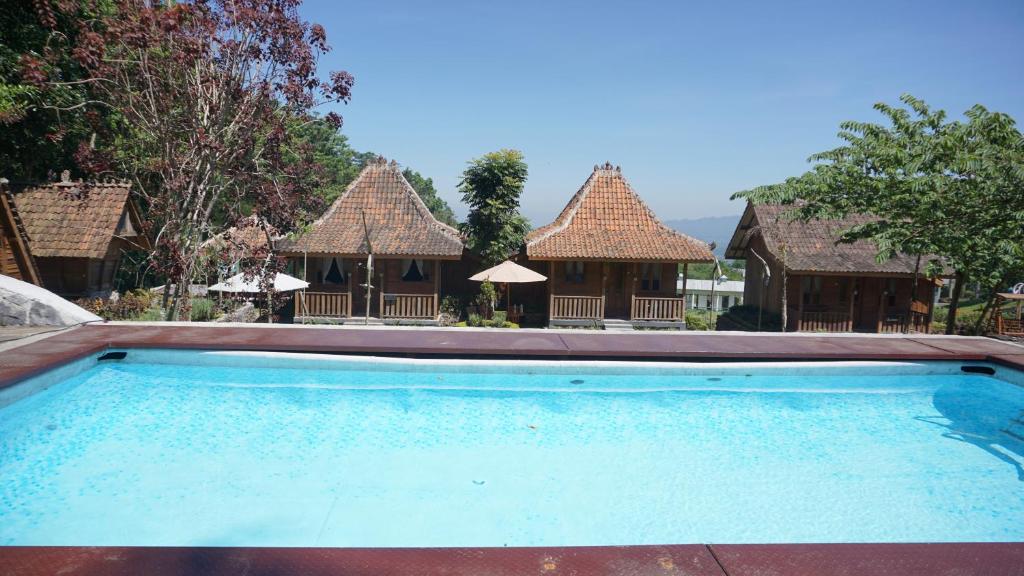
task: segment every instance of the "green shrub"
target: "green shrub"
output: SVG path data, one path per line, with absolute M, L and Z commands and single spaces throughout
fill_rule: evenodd
M 480 293 L 474 299 L 473 303 L 476 304 L 482 316 L 486 318 L 490 318 L 493 310 L 494 303 L 497 298 L 497 292 L 493 284 L 488 281 L 481 282 Z
M 461 315 L 462 306 L 459 298 L 452 295 L 443 297 L 439 305 L 440 313 L 447 316 L 455 321 L 459 319 Z
M 507 311 L 494 311 L 491 320 L 493 324 L 497 326 L 501 326 L 505 324 L 507 319 Z
M 137 319 L 147 313 L 151 306 L 153 299 L 151 293 L 146 290 L 135 290 L 126 293 L 115 299 L 87 298 L 75 300 L 76 304 L 106 320 L 132 320 Z
M 728 311 L 719 315 L 716 321 L 716 330 L 758 331 L 758 307 L 744 304 L 731 307 Z M 761 331 L 781 331 L 781 315 L 765 311 L 761 318 Z
M 711 330 L 707 320 L 707 314 L 704 312 L 691 311 L 686 313 L 686 327 L 691 330 L 697 330 L 704 331 Z
M 478 314 L 469 314 L 468 318 L 465 325 L 472 327 L 477 327 L 482 326 L 483 318 Z
M 205 298 L 194 298 L 191 302 L 191 308 L 190 319 L 193 321 L 209 321 L 214 319 L 215 315 L 215 305 L 212 300 Z

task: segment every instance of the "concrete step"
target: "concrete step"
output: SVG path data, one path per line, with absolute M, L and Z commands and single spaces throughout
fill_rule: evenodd
M 604 329 L 607 331 L 633 331 L 634 329 L 633 325 L 630 321 L 618 319 L 604 319 Z

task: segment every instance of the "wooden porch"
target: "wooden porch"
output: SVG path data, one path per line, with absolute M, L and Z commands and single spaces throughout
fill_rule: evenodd
M 870 332 L 870 329 L 855 328 L 851 313 L 826 310 L 810 311 L 802 311 L 791 308 L 788 313 L 795 320 L 795 331 L 816 332 Z M 927 313 L 912 310 L 908 312 L 889 313 L 878 318 L 876 333 L 928 333 L 929 322 Z M 790 320 L 791 326 L 794 321 Z
M 642 262 L 548 261 L 548 310 L 549 326 L 603 326 L 606 320 L 627 321 L 635 326 L 685 328 L 685 295 L 675 296 L 676 264 L 664 262 L 646 263 Z
M 787 310 L 787 330 L 792 331 L 817 332 L 855 332 L 888 334 L 909 333 L 926 333 L 930 330 L 931 312 L 931 294 L 926 285 L 919 285 L 918 290 L 928 301 L 913 299 L 912 279 L 860 278 L 811 276 L 791 276 L 790 281 L 790 296 L 795 296 L 796 306 L 790 306 Z
M 296 292 L 296 307 L 295 311 L 296 321 L 301 323 L 331 320 L 346 321 L 365 318 L 365 313 L 361 315 L 353 315 L 353 295 L 348 292 L 320 292 L 307 290 Z M 399 321 L 408 320 L 426 322 L 436 321 L 438 314 L 438 298 L 436 294 L 400 294 L 381 292 L 378 298 L 377 314 L 370 313 L 372 317 L 385 321 Z
M 324 257 L 308 264 L 308 275 L 313 281 L 308 289 L 295 294 L 295 323 L 362 322 L 368 317 L 379 323 L 406 323 L 431 325 L 437 323 L 439 314 L 439 282 L 440 260 L 416 260 L 415 270 L 410 274 L 411 261 L 407 259 L 379 259 L 373 271 L 372 290 L 368 299 L 366 290 L 367 276 L 364 261 L 352 258 Z
M 579 296 L 550 294 L 549 317 L 553 325 L 563 324 L 572 325 L 589 324 L 600 325 L 606 318 L 606 296 Z M 631 303 L 627 320 L 640 323 L 670 323 L 685 324 L 685 299 L 681 297 L 650 297 L 633 295 L 631 299 Z

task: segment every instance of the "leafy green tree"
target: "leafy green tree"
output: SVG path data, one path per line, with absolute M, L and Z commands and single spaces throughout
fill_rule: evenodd
M 30 182 L 50 179 L 66 168 L 78 173 L 75 158 L 80 149 L 87 150 L 94 140 L 92 134 L 106 131 L 109 111 L 101 108 L 87 110 L 81 103 L 87 100 L 88 87 L 81 82 L 87 74 L 73 56 L 72 50 L 82 31 L 78 20 L 52 8 L 49 2 L 34 2 L 30 0 L 10 0 L 0 12 L 0 128 L 5 136 L 0 139 L 0 163 L 4 177 L 15 181 Z M 82 7 L 82 17 L 90 19 L 111 8 L 107 2 L 98 1 Z M 43 90 L 42 82 L 49 74 L 58 74 L 68 82 L 56 89 Z
M 857 212 L 877 217 L 873 221 L 842 232 L 841 242 L 869 239 L 877 245 L 879 262 L 898 254 L 917 256 L 927 274 L 934 275 L 951 268 L 958 280 L 947 319 L 947 333 L 955 329 L 956 310 L 963 285 L 974 280 L 990 295 L 1010 282 L 1024 263 L 1024 141 L 1012 118 L 977 105 L 965 113 L 967 121 L 948 121 L 945 111 L 934 111 L 921 100 L 906 94 L 901 97 L 903 107 L 879 103 L 873 107 L 887 119 L 887 125 L 849 121 L 841 124 L 842 146 L 811 156 L 810 161 L 816 163 L 811 171 L 778 184 L 764 186 L 733 195 L 757 202 L 794 203 L 794 218 L 840 218 Z
M 501 262 L 520 249 L 530 224 L 519 212 L 520 199 L 528 173 L 528 168 L 520 151 L 503 149 L 469 162 L 459 186 L 463 201 L 469 206 L 468 220 L 459 227 L 466 234 L 468 247 L 481 255 L 484 264 L 490 266 Z
M 458 225 L 453 211 L 446 201 L 439 196 L 431 178 L 425 178 L 418 172 L 406 168 L 402 171 L 403 175 L 417 193 L 434 217 L 438 220 L 453 227 Z
M 320 196 L 327 205 L 334 201 L 357 176 L 365 163 L 365 155 L 358 152 L 349 145 L 348 138 L 334 125 L 322 117 L 296 124 L 293 129 L 297 145 L 307 145 L 312 152 L 313 160 L 322 173 L 321 184 L 316 190 L 316 194 Z

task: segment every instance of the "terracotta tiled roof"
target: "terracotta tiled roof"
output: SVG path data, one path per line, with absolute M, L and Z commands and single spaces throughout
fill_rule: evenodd
M 528 234 L 526 241 L 526 253 L 530 259 L 571 259 L 691 262 L 713 262 L 713 256 L 707 244 L 671 229 L 661 223 L 650 209 L 633 190 L 618 168 L 607 163 L 603 166 L 595 166 L 594 171 L 582 187 L 572 198 L 555 221 Z
M 231 258 L 243 258 L 267 245 L 267 235 L 262 226 L 259 216 L 252 215 L 243 219 L 235 226 L 231 227 L 224 231 L 209 238 L 200 246 L 204 249 L 217 250 L 229 250 Z M 277 230 L 268 224 L 270 234 L 272 238 L 277 236 Z
M 436 220 L 404 177 L 397 163 L 378 158 L 367 165 L 357 178 L 331 206 L 324 215 L 313 223 L 310 230 L 294 240 L 282 240 L 279 245 L 279 252 L 293 254 L 305 252 L 312 253 L 363 256 L 367 254 L 363 222 L 364 215 L 374 253 L 381 256 L 417 256 L 450 259 L 458 259 L 463 251 L 463 243 L 457 230 Z
M 24 222 L 34 257 L 70 257 L 103 258 L 119 229 L 126 221 L 133 232 L 131 237 L 142 234 L 138 217 L 130 201 L 130 185 L 126 183 L 88 183 L 64 181 L 30 188 L 14 194 L 15 204 Z
M 879 274 L 914 274 L 917 256 L 899 255 L 881 263 L 875 261 L 878 250 L 874 243 L 868 240 L 860 240 L 853 243 L 837 243 L 840 234 L 854 226 L 870 222 L 875 218 L 865 215 L 852 215 L 841 220 L 817 220 L 805 221 L 793 220 L 791 215 L 792 205 L 749 204 L 726 251 L 726 258 L 744 258 L 747 244 L 753 234 L 749 231 L 758 226 L 767 249 L 777 260 L 782 261 L 783 247 L 785 247 L 785 265 L 791 272 L 813 272 Z M 921 261 L 922 272 L 930 257 L 924 256 Z

